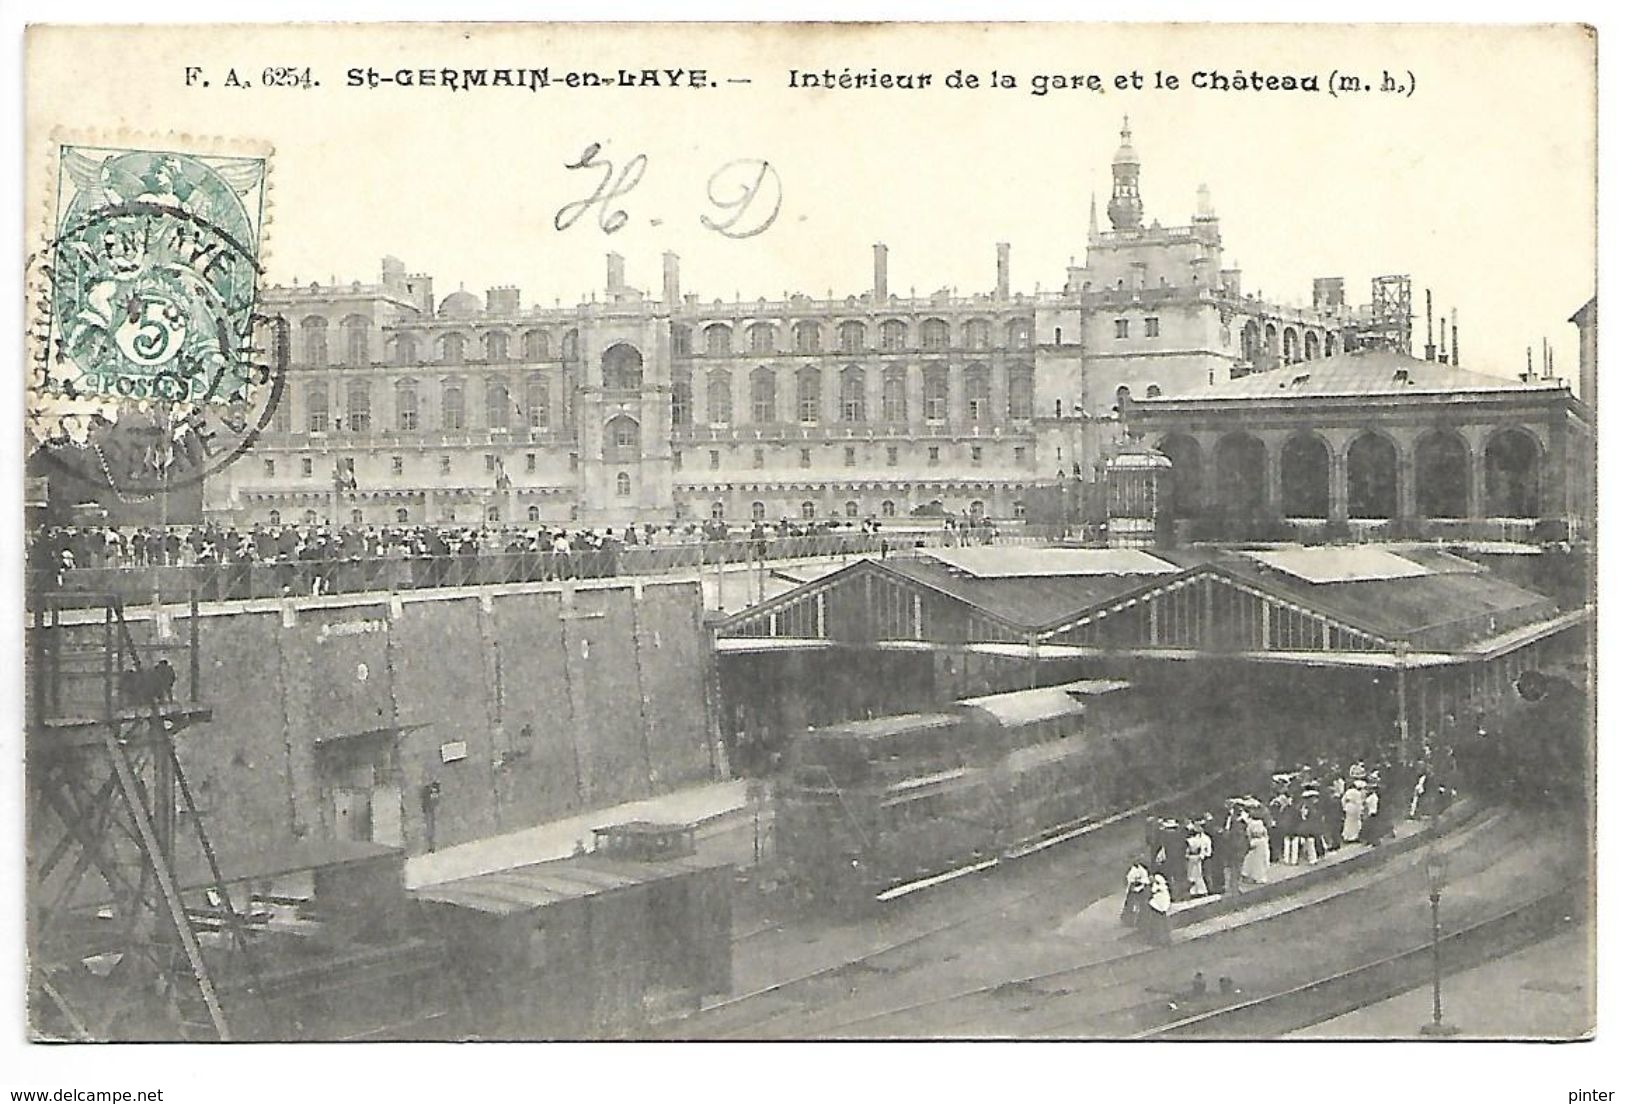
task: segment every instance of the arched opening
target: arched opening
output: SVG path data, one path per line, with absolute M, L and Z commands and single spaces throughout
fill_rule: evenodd
M 408 524 L 410 515 L 407 507 L 398 507 L 395 512 L 395 519 L 398 524 Z
M 985 503 L 981 500 L 973 500 L 969 506 L 969 516 L 974 519 L 979 519 L 983 517 L 985 513 Z
M 486 424 L 489 429 L 505 430 L 509 428 L 512 404 L 506 382 L 499 379 L 487 379 L 485 385 Z
M 864 369 L 857 365 L 849 365 L 841 371 L 840 385 L 841 421 L 848 423 L 861 423 L 867 421 L 866 400 L 866 381 Z
M 902 370 L 897 368 L 889 368 L 885 371 L 882 387 L 883 418 L 886 422 L 897 423 L 906 422 L 907 416 L 906 379 Z
M 939 351 L 947 349 L 949 345 L 950 328 L 947 322 L 941 319 L 932 318 L 924 321 L 921 325 L 921 344 L 926 349 Z
M 631 478 L 629 473 L 625 472 L 618 472 L 616 478 L 616 493 L 618 497 L 629 497 L 631 493 Z
M 1200 445 L 1194 438 L 1180 433 L 1164 437 L 1157 447 L 1172 463 L 1171 490 L 1171 509 L 1176 518 L 1196 517 L 1200 509 L 1202 486 L 1202 462 Z
M 1281 352 L 1281 339 L 1276 326 L 1272 323 L 1265 326 L 1264 334 L 1264 353 L 1266 358 L 1271 365 L 1279 363 Z
M 1256 321 L 1248 320 L 1243 327 L 1241 337 L 1242 359 L 1251 364 L 1259 361 L 1261 354 L 1261 336 L 1260 329 Z
M 643 379 L 643 359 L 638 349 L 626 343 L 617 343 L 606 350 L 601 359 L 603 385 L 606 389 L 623 390 L 637 390 L 641 388 Z
M 270 525 L 275 526 L 280 525 L 281 521 L 281 516 L 278 509 L 271 509 L 268 515 L 268 521 Z
M 809 354 L 820 352 L 822 345 L 822 338 L 821 329 L 818 323 L 810 320 L 803 320 L 796 324 L 793 331 L 795 348 L 798 353 Z
M 732 422 L 732 383 L 730 373 L 724 370 L 716 370 L 709 375 L 707 381 L 707 413 L 709 423 L 713 425 L 724 425 Z
M 604 434 L 604 445 L 606 452 L 617 457 L 637 456 L 641 445 L 641 432 L 639 423 L 628 415 L 617 415 L 606 423 Z
M 753 353 L 771 353 L 775 350 L 776 336 L 775 328 L 771 323 L 759 322 L 751 325 L 747 331 L 747 338 L 749 350 Z
M 1124 384 L 1117 387 L 1115 393 L 1114 412 L 1121 416 L 1127 411 L 1132 397 L 1131 390 L 1128 385 Z
M 706 327 L 704 331 L 706 349 L 707 355 L 720 356 L 730 355 L 732 349 L 732 332 L 731 327 L 723 323 L 715 323 Z
M 1284 444 L 1281 454 L 1281 482 L 1283 514 L 1288 517 L 1325 519 L 1329 513 L 1329 483 L 1330 463 L 1329 452 L 1324 442 L 1314 434 L 1302 433 L 1293 436 Z
M 1538 517 L 1540 512 L 1540 445 L 1527 431 L 1503 428 L 1489 438 L 1484 452 L 1486 501 L 1486 515 L 1493 517 L 1526 518 Z
M 752 372 L 750 379 L 752 421 L 761 424 L 770 423 L 776 420 L 776 378 L 773 370 L 763 365 Z
M 766 508 L 764 503 L 760 501 L 753 501 L 751 505 L 751 517 L 754 522 L 760 522 L 765 520 L 766 516 Z
M 532 505 L 527 508 L 527 520 L 534 523 L 540 521 L 540 509 L 537 505 Z
M 864 322 L 852 320 L 841 323 L 838 332 L 839 347 L 842 352 L 855 353 L 863 351 L 866 343 L 866 328 Z
M 819 421 L 821 404 L 821 375 L 819 369 L 807 366 L 797 372 L 797 417 L 801 423 L 814 423 Z
M 1304 360 L 1310 360 L 1317 359 L 1320 354 L 1320 340 L 1317 332 L 1311 330 L 1304 335 Z
M 1348 449 L 1347 467 L 1349 516 L 1358 519 L 1374 519 L 1393 518 L 1397 512 L 1397 455 L 1393 444 L 1381 435 L 1368 432 L 1355 440 Z
M 897 510 L 895 501 L 888 499 L 881 502 L 881 515 L 886 518 L 893 518 L 897 515 Z
M 711 520 L 720 521 L 724 520 L 725 514 L 725 509 L 724 504 L 720 501 L 716 501 L 711 504 L 710 513 Z
M 370 346 L 371 324 L 370 319 L 360 315 L 352 315 L 345 318 L 341 324 L 344 334 L 344 363 L 349 366 L 363 366 L 370 363 Z
M 397 429 L 404 432 L 416 431 L 419 426 L 419 408 L 416 381 L 404 379 L 395 383 L 395 407 L 397 422 Z
M 1284 361 L 1289 364 L 1299 362 L 1299 346 L 1297 329 L 1287 328 L 1283 331 L 1282 344 Z
M 322 367 L 327 365 L 327 320 L 319 316 L 310 316 L 301 321 L 303 363 L 313 367 Z
M 856 518 L 859 514 L 859 504 L 855 501 L 847 501 L 845 504 L 845 516 L 849 518 Z
M 464 394 L 461 385 L 454 381 L 443 381 L 441 400 L 441 427 L 446 430 L 459 431 L 465 428 L 466 418 Z
M 810 501 L 803 501 L 800 506 L 800 511 L 801 517 L 805 520 L 813 520 L 816 516 L 816 507 L 814 503 Z
M 1470 473 L 1467 447 L 1454 432 L 1440 430 L 1428 433 L 1419 440 L 1416 447 L 1416 494 L 1418 511 L 1423 518 L 1462 518 L 1467 517 Z
M 1266 450 L 1262 441 L 1246 433 L 1231 433 L 1220 440 L 1215 455 L 1217 501 L 1225 512 L 1235 515 L 1247 516 L 1257 514 L 1264 504 L 1267 460 Z

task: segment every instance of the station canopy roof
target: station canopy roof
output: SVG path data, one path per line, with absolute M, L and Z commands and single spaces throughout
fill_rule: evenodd
M 976 578 L 1079 576 L 1103 575 L 1138 576 L 1176 573 L 1180 568 L 1140 549 L 1098 548 L 973 546 L 973 547 L 932 549 L 926 554 L 948 566 Z
M 536 910 L 547 906 L 691 874 L 718 865 L 690 858 L 651 862 L 614 861 L 591 854 L 472 876 L 411 890 L 412 895 L 420 901 L 455 906 L 491 915 L 509 915 Z
M 965 699 L 958 704 L 986 714 L 1003 728 L 1014 728 L 1062 717 L 1085 713 L 1085 699 L 1129 688 L 1130 682 L 1119 680 L 1094 679 Z
M 1476 372 L 1387 350 L 1375 349 L 1304 361 L 1134 402 L 1134 406 L 1154 409 L 1161 405 L 1198 400 L 1219 400 L 1308 397 L 1400 396 L 1418 394 L 1504 392 L 1542 393 L 1564 389 L 1559 380 L 1543 379 L 1526 383 L 1513 376 Z

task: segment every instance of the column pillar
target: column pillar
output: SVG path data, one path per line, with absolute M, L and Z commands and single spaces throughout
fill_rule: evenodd
M 1283 503 L 1281 457 L 1281 442 L 1266 440 L 1264 444 L 1266 453 L 1265 474 L 1265 507 L 1271 517 L 1279 517 L 1284 515 Z
M 1347 458 L 1346 451 L 1334 446 L 1330 451 L 1328 474 L 1329 484 L 1328 521 L 1338 523 L 1347 523 L 1349 516 L 1349 506 Z
M 1400 519 L 1414 519 L 1417 513 L 1415 455 L 1412 442 L 1396 442 L 1396 477 L 1397 486 L 1396 517 Z

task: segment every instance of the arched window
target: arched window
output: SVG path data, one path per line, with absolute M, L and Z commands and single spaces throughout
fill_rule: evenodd
M 1215 451 L 1216 487 L 1217 499 L 1222 508 L 1243 516 L 1254 515 L 1263 504 L 1266 490 L 1267 453 L 1263 442 L 1248 433 L 1230 433 L 1220 440 Z
M 840 324 L 838 331 L 839 348 L 841 352 L 856 353 L 864 350 L 867 335 L 865 323 L 851 319 Z
M 271 509 L 268 515 L 268 521 L 270 525 L 275 526 L 280 525 L 281 521 L 281 516 L 278 509 Z
M 504 430 L 509 427 L 512 404 L 506 382 L 494 378 L 485 380 L 485 407 L 487 428 Z
M 509 356 L 509 339 L 506 333 L 499 331 L 491 331 L 484 335 L 484 340 L 485 357 L 488 362 L 505 362 Z
M 526 420 L 529 428 L 539 430 L 547 430 L 550 420 L 550 396 L 546 380 L 541 377 L 532 377 L 526 380 L 525 389 Z
M 720 521 L 724 520 L 725 514 L 725 508 L 723 503 L 719 501 L 712 502 L 710 510 L 710 516 L 712 520 Z
M 1320 339 L 1318 333 L 1312 330 L 1306 332 L 1304 338 L 1304 360 L 1316 360 L 1320 354 Z
M 896 503 L 892 500 L 888 499 L 881 502 L 881 515 L 886 518 L 894 518 L 897 513 L 897 508 Z
M 724 425 L 732 422 L 733 414 L 731 374 L 724 370 L 717 370 L 710 373 L 707 379 L 707 414 L 709 422 L 714 425 Z
M 689 326 L 674 324 L 671 329 L 672 352 L 677 355 L 686 355 L 692 352 L 692 332 Z
M 1163 391 L 1158 384 L 1147 384 L 1146 391 L 1146 398 L 1151 399 L 1161 397 Z
M 544 330 L 531 330 L 524 334 L 522 340 L 522 349 L 525 360 L 534 362 L 549 359 L 550 355 L 550 335 Z
M 1285 363 L 1290 364 L 1296 363 L 1300 361 L 1299 352 L 1298 331 L 1294 328 L 1288 327 L 1283 332 L 1282 339 L 1283 357 Z
M 355 433 L 371 432 L 371 387 L 367 380 L 350 380 L 346 388 L 346 405 L 349 431 Z
M 903 321 L 896 319 L 890 319 L 881 324 L 881 347 L 883 351 L 894 352 L 904 350 L 906 346 L 907 328 Z
M 964 371 L 964 382 L 965 410 L 967 420 L 973 424 L 991 420 L 991 407 L 987 369 L 981 365 L 970 365 Z
M 441 429 L 451 431 L 462 431 L 466 425 L 465 405 L 463 389 L 460 382 L 448 380 L 442 382 L 441 407 Z
M 1202 459 L 1200 446 L 1194 438 L 1183 434 L 1165 436 L 1157 445 L 1157 449 L 1172 462 L 1171 493 L 1171 506 L 1175 518 L 1191 518 L 1199 512 L 1202 496 Z
M 985 319 L 973 319 L 966 322 L 963 329 L 965 347 L 972 349 L 985 349 L 991 346 L 991 327 Z
M 365 316 L 352 315 L 344 319 L 342 324 L 345 346 L 345 364 L 349 366 L 363 366 L 370 363 L 370 340 L 371 322 Z
M 925 349 L 940 351 L 948 348 L 950 341 L 950 329 L 948 323 L 941 319 L 932 318 L 924 321 L 921 326 L 921 344 Z
M 866 408 L 866 383 L 864 370 L 856 365 L 850 365 L 842 370 L 840 383 L 841 405 L 841 421 L 848 423 L 861 423 L 867 421 Z
M 1299 433 L 1288 439 L 1282 448 L 1280 457 L 1282 509 L 1285 517 L 1321 519 L 1328 517 L 1330 464 L 1328 449 L 1320 438 L 1310 433 Z
M 398 507 L 395 512 L 395 519 L 398 524 L 408 524 L 410 517 L 409 510 L 404 507 Z
M 1126 412 L 1131 402 L 1131 389 L 1125 384 L 1121 384 L 1115 391 L 1114 411 L 1120 415 Z
M 762 365 L 751 373 L 751 411 L 752 421 L 758 423 L 770 423 L 776 420 L 776 380 L 772 369 Z
M 1012 367 L 1009 372 L 1008 381 L 1008 400 L 1009 414 L 1012 419 L 1027 420 L 1033 418 L 1034 389 L 1033 372 L 1029 367 Z
M 538 505 L 530 505 L 527 509 L 527 521 L 534 523 L 540 521 L 540 510 Z
M 887 369 L 883 377 L 882 390 L 882 416 L 885 421 L 891 423 L 902 423 L 907 421 L 907 399 L 906 376 L 901 368 L 894 367 Z
M 1388 439 L 1376 433 L 1368 432 L 1355 440 L 1349 447 L 1346 461 L 1349 517 L 1360 519 L 1393 518 L 1397 512 L 1397 457 L 1395 448 Z
M 643 359 L 639 350 L 627 343 L 617 343 L 606 350 L 601 359 L 603 386 L 608 389 L 621 390 L 639 390 L 643 385 Z
M 1540 516 L 1540 446 L 1530 434 L 1520 429 L 1502 429 L 1494 433 L 1486 443 L 1484 457 L 1486 502 L 1485 512 L 1488 517 L 1527 518 Z
M 674 377 L 672 385 L 672 421 L 674 427 L 683 427 L 691 424 L 692 416 L 692 388 L 690 379 L 686 377 Z
M 748 343 L 749 348 L 752 353 L 772 353 L 775 349 L 775 328 L 771 323 L 759 322 L 751 325 L 747 331 Z
M 948 373 L 946 367 L 939 365 L 926 367 L 924 374 L 924 387 L 925 417 L 927 421 L 934 422 L 946 421 L 948 414 Z
M 486 510 L 486 519 L 488 523 L 500 523 L 502 519 L 500 507 L 496 505 L 489 505 Z
M 1260 329 L 1256 321 L 1249 319 L 1243 326 L 1241 338 L 1241 344 L 1242 360 L 1250 364 L 1257 364 L 1262 358 L 1262 341 Z
M 821 329 L 817 322 L 809 320 L 804 320 L 797 323 L 794 328 L 794 345 L 796 353 L 805 354 L 818 353 L 821 349 Z
M 618 497 L 629 497 L 631 493 L 631 478 L 629 473 L 623 471 L 618 473 L 616 477 L 616 493 Z
M 562 357 L 566 360 L 579 360 L 579 335 L 577 330 L 573 328 L 565 332 L 562 343 Z
M 1415 456 L 1417 508 L 1421 516 L 1429 518 L 1463 518 L 1467 516 L 1468 496 L 1470 479 L 1467 446 L 1455 433 L 1441 430 L 1428 433 L 1417 442 Z
M 605 449 L 618 453 L 637 453 L 641 446 L 641 430 L 638 422 L 627 415 L 618 415 L 607 422 L 605 434 Z
M 394 340 L 396 364 L 400 366 L 409 366 L 415 364 L 417 360 L 417 344 L 414 338 L 409 334 L 397 334 Z
M 732 330 L 726 323 L 715 323 L 706 327 L 704 331 L 707 355 L 724 356 L 731 354 L 732 349 Z
M 1027 319 L 1016 318 L 1009 321 L 1006 326 L 1006 346 L 1015 349 L 1026 349 L 1032 346 L 1032 329 L 1031 324 Z
M 460 364 L 464 362 L 465 356 L 465 339 L 463 335 L 458 333 L 449 333 L 442 336 L 439 340 L 439 359 L 442 364 Z
M 359 526 L 364 523 L 364 513 L 360 508 L 355 508 L 350 511 L 350 520 L 352 525 Z
M 755 501 L 751 503 L 751 516 L 753 521 L 760 522 L 765 520 L 766 514 L 765 502 Z
M 319 367 L 326 366 L 328 361 L 327 342 L 327 319 L 317 316 L 312 316 L 304 319 L 301 323 L 302 347 L 304 363 L 310 366 Z
M 1026 507 L 1024 501 L 1018 499 L 1013 505 L 1012 514 L 1017 519 L 1024 519 L 1026 516 Z
M 800 506 L 800 515 L 805 520 L 812 520 L 816 518 L 816 507 L 814 503 L 810 501 L 803 501 Z
M 973 500 L 969 506 L 969 513 L 972 518 L 981 518 L 985 512 L 985 506 L 982 500 Z
M 329 428 L 329 401 L 326 383 L 312 383 L 305 390 L 305 401 L 308 431 L 312 433 L 326 433 Z
M 847 501 L 844 508 L 846 517 L 851 518 L 855 518 L 859 516 L 859 504 L 855 501 Z
M 821 374 L 817 368 L 806 367 L 797 372 L 797 412 L 798 420 L 803 423 L 814 423 L 819 420 L 821 411 Z
M 395 405 L 397 429 L 406 432 L 416 431 L 419 427 L 419 414 L 417 386 L 415 380 L 403 379 L 395 383 Z
M 1281 343 L 1280 334 L 1275 324 L 1271 323 L 1265 326 L 1264 333 L 1264 354 L 1270 364 L 1279 363 L 1281 354 Z

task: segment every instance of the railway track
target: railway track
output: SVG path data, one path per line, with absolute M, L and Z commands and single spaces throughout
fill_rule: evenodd
M 1431 975 L 1433 946 L 1430 942 L 1286 990 L 1203 1011 L 1137 1034 L 1136 1040 L 1253 1039 L 1279 1037 L 1406 992 L 1428 981 Z M 1443 973 L 1453 973 L 1500 958 L 1540 941 L 1576 920 L 1580 898 L 1579 887 L 1571 883 L 1552 893 L 1441 936 L 1438 949 Z

